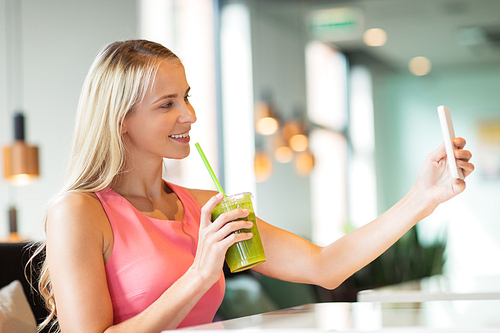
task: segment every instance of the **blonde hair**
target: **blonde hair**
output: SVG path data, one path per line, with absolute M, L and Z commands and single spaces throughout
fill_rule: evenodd
M 109 44 L 102 49 L 94 61 L 84 82 L 79 101 L 76 118 L 74 137 L 65 181 L 59 193 L 56 197 L 70 191 L 87 192 L 93 192 L 101 190 L 114 183 L 123 170 L 126 153 L 122 139 L 121 128 L 124 119 L 143 98 L 154 79 L 161 61 L 167 60 L 180 62 L 179 58 L 171 51 L 160 44 L 144 40 L 129 40 Z M 38 289 L 50 314 L 39 327 L 39 331 L 51 323 L 51 329 L 55 327 L 59 331 L 56 315 L 56 306 L 51 284 L 50 273 L 45 260 L 39 272 Z M 37 249 L 31 260 L 45 250 L 45 241 Z

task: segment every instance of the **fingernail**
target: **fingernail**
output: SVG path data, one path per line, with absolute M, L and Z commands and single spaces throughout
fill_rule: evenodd
M 215 196 L 219 199 L 223 197 L 223 194 L 220 192 Z
M 249 212 L 249 210 L 247 209 L 242 209 L 242 211 L 243 213 L 248 214 Z

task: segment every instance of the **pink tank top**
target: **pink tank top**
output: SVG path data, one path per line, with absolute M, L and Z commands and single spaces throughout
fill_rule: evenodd
M 150 305 L 166 290 L 187 271 L 194 261 L 197 247 L 201 208 L 195 199 L 185 188 L 167 183 L 183 204 L 184 210 L 184 216 L 183 221 L 160 220 L 148 217 L 139 211 L 123 197 L 109 187 L 96 193 L 107 215 L 113 231 L 114 243 L 112 253 L 109 260 L 105 265 L 108 287 L 112 300 L 115 324 L 122 322 L 140 313 Z M 190 326 L 212 322 L 216 312 L 222 301 L 225 289 L 224 276 L 221 272 L 220 280 L 204 295 L 178 327 Z

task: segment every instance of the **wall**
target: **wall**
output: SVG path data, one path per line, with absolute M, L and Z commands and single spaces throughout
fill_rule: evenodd
M 74 123 L 74 117 L 81 87 L 88 68 L 101 47 L 112 41 L 136 37 L 137 24 L 135 0 L 115 0 L 101 1 L 97 0 L 79 1 L 48 0 L 43 1 L 22 1 L 24 89 L 24 106 L 26 118 L 27 142 L 39 146 L 41 178 L 34 183 L 24 187 L 12 188 L 2 179 L 0 183 L 0 238 L 7 236 L 8 232 L 7 212 L 9 203 L 9 191 L 17 206 L 19 230 L 23 237 L 41 240 L 44 236 L 43 227 L 44 208 L 51 196 L 58 190 L 66 164 Z M 5 94 L 6 88 L 5 26 L 2 18 L 0 27 L 0 140 L 2 144 L 9 143 L 13 140 L 12 110 L 6 108 L 9 104 Z M 5 14 L 5 0 L 0 0 L 0 16 Z

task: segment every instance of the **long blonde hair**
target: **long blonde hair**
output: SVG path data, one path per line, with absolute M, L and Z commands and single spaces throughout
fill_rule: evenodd
M 129 40 L 109 44 L 103 48 L 94 61 L 84 82 L 78 105 L 72 149 L 65 181 L 57 197 L 70 191 L 87 192 L 93 192 L 101 190 L 115 182 L 123 169 L 126 154 L 121 133 L 121 125 L 125 118 L 142 99 L 153 81 L 161 61 L 167 60 L 180 62 L 179 58 L 170 50 L 159 44 L 144 40 Z M 50 273 L 45 260 L 39 272 L 38 289 L 50 314 L 39 327 L 39 331 L 51 323 L 51 328 L 59 329 L 56 316 L 56 305 L 51 284 Z M 37 249 L 32 258 L 45 252 L 46 245 L 44 241 Z

